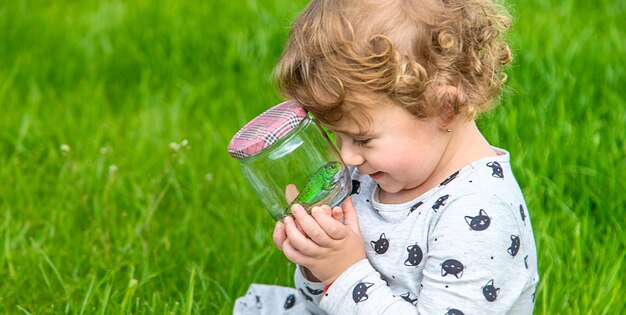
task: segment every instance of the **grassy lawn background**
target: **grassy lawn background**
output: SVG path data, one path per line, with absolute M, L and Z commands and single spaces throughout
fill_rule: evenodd
M 235 297 L 244 294 L 250 282 L 291 285 L 293 268 L 271 242 L 273 222 L 241 175 L 238 163 L 225 152 L 230 137 L 247 121 L 280 100 L 269 75 L 283 46 L 291 19 L 305 5 L 305 0 L 229 1 L 35 1 L 18 0 L 0 2 L 0 314 L 230 314 Z M 626 196 L 626 102 L 623 97 L 626 90 L 626 4 L 622 1 L 530 1 L 510 2 L 516 19 L 510 38 L 516 60 L 509 72 L 508 88 L 501 105 L 478 122 L 492 144 L 510 150 L 517 178 L 525 193 L 537 240 L 541 278 L 536 305 L 537 314 L 613 314 L 626 309 L 626 261 Z

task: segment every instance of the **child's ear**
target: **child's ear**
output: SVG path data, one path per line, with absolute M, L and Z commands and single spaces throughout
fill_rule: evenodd
M 454 120 L 459 113 L 462 104 L 458 88 L 455 86 L 450 85 L 441 86 L 438 90 L 439 96 L 441 103 L 440 117 L 443 123 L 445 124 L 449 123 Z

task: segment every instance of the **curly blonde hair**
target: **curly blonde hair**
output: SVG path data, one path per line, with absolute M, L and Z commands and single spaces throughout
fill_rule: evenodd
M 510 28 L 510 18 L 506 9 L 490 0 L 312 0 L 294 22 L 285 48 L 274 72 L 279 89 L 285 97 L 296 99 L 319 119 L 326 123 L 336 122 L 352 111 L 363 113 L 362 106 L 373 106 L 360 102 L 364 95 L 384 97 L 405 108 L 417 118 L 440 117 L 451 118 L 460 113 L 471 119 L 493 107 L 506 77 L 502 69 L 511 61 L 511 53 L 503 38 L 503 32 Z M 456 92 L 450 93 L 450 86 L 456 87 Z

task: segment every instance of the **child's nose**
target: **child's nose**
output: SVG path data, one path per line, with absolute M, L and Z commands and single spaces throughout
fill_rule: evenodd
M 365 159 L 364 158 L 354 146 L 344 144 L 340 146 L 340 154 L 343 161 L 347 166 L 358 166 L 364 163 Z

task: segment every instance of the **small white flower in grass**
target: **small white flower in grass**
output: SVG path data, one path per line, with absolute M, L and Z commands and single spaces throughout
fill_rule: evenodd
M 182 143 L 171 142 L 169 145 L 169 147 L 172 151 L 177 152 L 178 152 L 184 149 L 184 150 L 188 150 L 187 151 L 191 149 L 189 142 L 187 139 L 184 139 L 180 142 Z
M 65 154 L 69 154 L 67 153 L 71 152 L 71 147 L 67 144 L 61 144 L 60 146 L 60 150 Z
M 111 152 L 111 148 L 108 146 L 104 146 L 106 147 L 101 147 L 99 151 L 101 155 L 107 155 Z
M 177 152 L 180 150 L 180 144 L 173 142 L 169 144 L 169 147 L 172 151 Z
M 117 173 L 118 169 L 118 167 L 114 164 L 113 164 L 108 167 L 108 172 L 109 176 L 113 176 Z
M 210 183 L 213 182 L 214 178 L 214 174 L 212 173 L 207 173 L 204 178 L 205 178 L 206 181 Z

